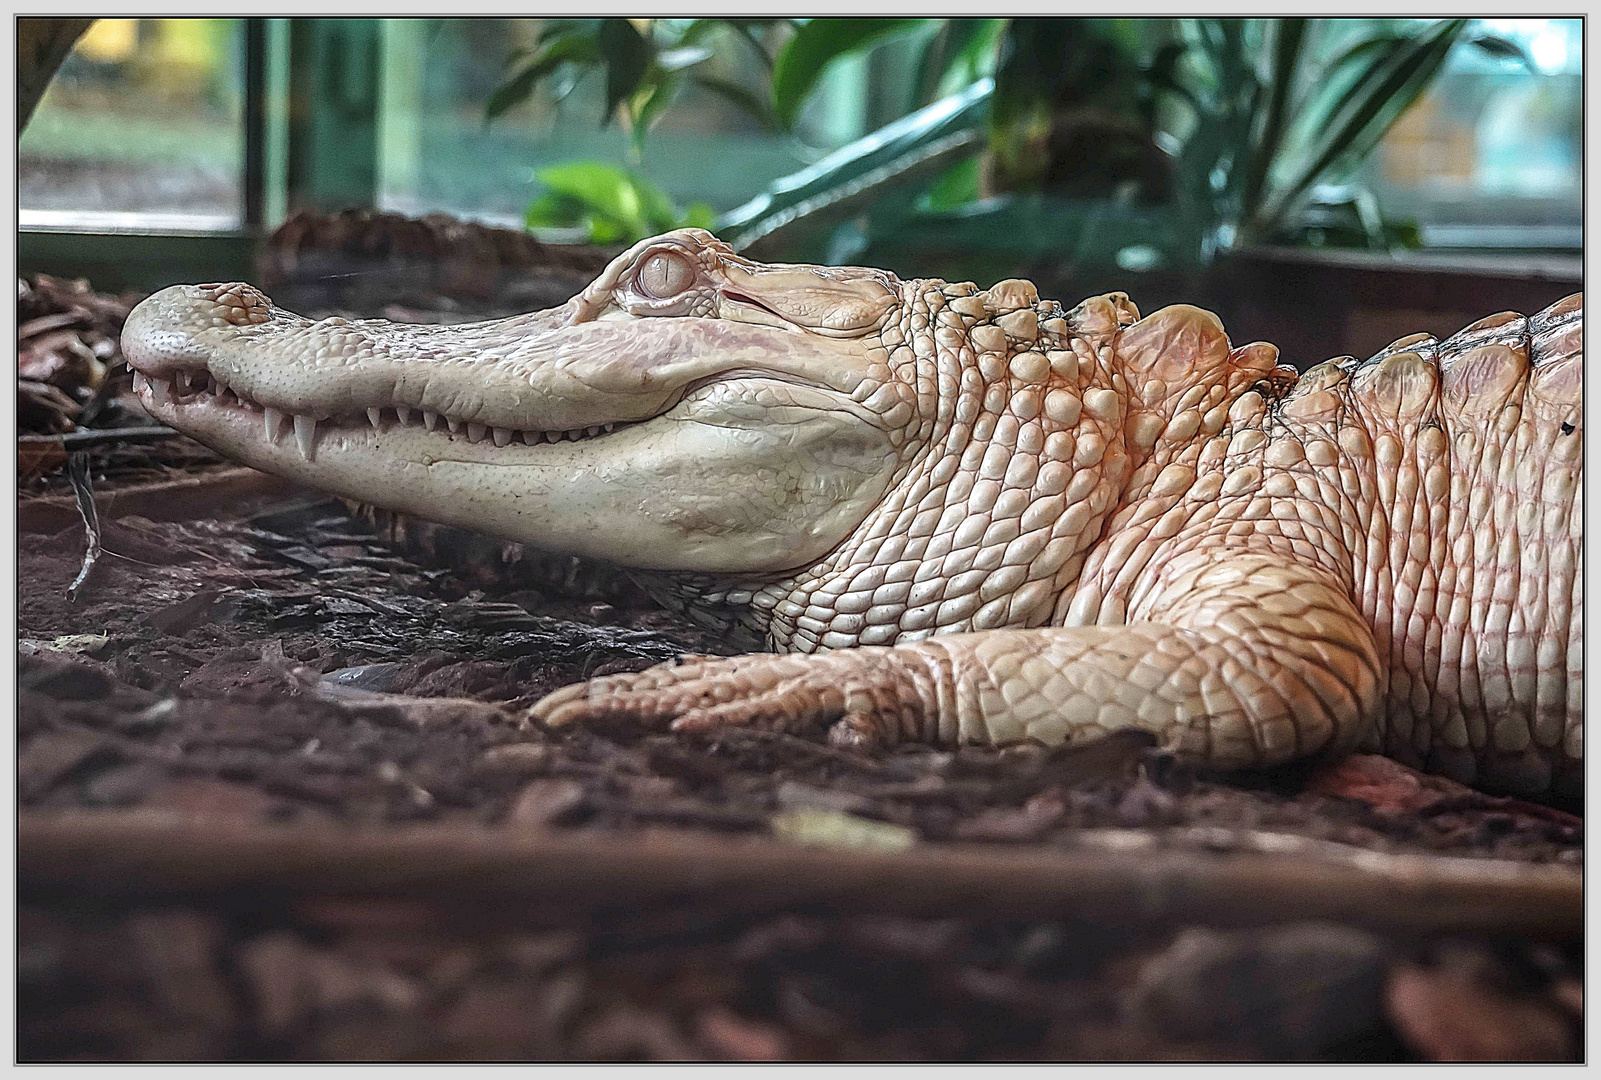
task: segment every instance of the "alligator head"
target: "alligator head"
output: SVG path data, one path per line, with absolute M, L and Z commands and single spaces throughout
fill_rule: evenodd
M 152 415 L 237 460 L 346 497 L 511 539 L 651 570 L 762 572 L 802 566 L 838 545 L 880 499 L 896 467 L 900 432 L 871 394 L 875 377 L 875 332 L 899 300 L 898 281 L 879 271 L 758 265 L 741 259 L 705 231 L 685 230 L 638 243 L 563 308 L 488 323 L 441 327 L 334 318 L 313 322 L 283 311 L 246 284 L 173 286 L 140 303 L 127 321 L 122 343 L 142 402 Z

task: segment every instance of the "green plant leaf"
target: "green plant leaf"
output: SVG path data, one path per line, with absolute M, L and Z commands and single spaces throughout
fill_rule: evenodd
M 697 202 L 688 207 L 675 227 L 692 227 L 705 229 L 709 231 L 714 227 L 716 214 L 711 206 L 702 202 Z
M 1203 107 L 1196 95 L 1178 78 L 1178 69 L 1186 54 L 1186 45 L 1173 41 L 1159 48 L 1144 72 L 1154 87 L 1173 94 L 1186 103 L 1197 116 L 1201 114 Z
M 1481 32 L 1467 39 L 1469 43 L 1495 58 L 1519 61 L 1528 73 L 1537 73 L 1539 69 L 1528 52 L 1521 43 L 1509 38 L 1485 32 Z
M 780 51 L 774 63 L 772 90 L 774 112 L 783 131 L 791 129 L 802 106 L 829 65 L 844 56 L 861 51 L 892 35 L 909 32 L 927 24 L 920 19 L 847 18 L 818 18 L 804 24 Z
M 628 178 L 642 211 L 642 218 L 648 228 L 639 238 L 676 227 L 680 217 L 678 209 L 669 197 L 656 186 L 641 176 L 630 174 Z
M 598 50 L 593 39 L 574 33 L 549 39 L 542 48 L 537 58 L 492 93 L 485 106 L 485 122 L 493 119 L 527 98 L 537 83 L 563 63 L 591 62 L 598 59 Z
M 524 212 L 524 225 L 530 229 L 549 226 L 559 226 L 564 223 L 561 203 L 559 197 L 553 194 L 547 194 L 536 199 L 529 203 Z
M 602 126 L 610 122 L 619 104 L 633 97 L 638 92 L 652 61 L 654 47 L 626 18 L 608 18 L 603 21 L 596 37 L 599 52 L 607 63 L 606 103 Z
M 713 56 L 714 52 L 711 48 L 702 46 L 681 46 L 659 52 L 656 57 L 656 63 L 663 71 L 674 72 L 693 66 Z
M 925 42 L 919 57 L 917 72 L 912 85 L 914 107 L 919 107 L 928 103 L 935 97 L 935 90 L 948 63 L 952 32 L 958 20 L 943 20 L 939 30 Z
M 695 45 L 709 35 L 727 25 L 727 20 L 712 18 L 696 18 L 690 20 L 678 36 L 678 42 L 680 46 L 688 46 Z
M 630 237 L 631 233 L 624 225 L 603 215 L 591 214 L 584 217 L 582 224 L 588 229 L 590 242 L 600 246 L 607 246 L 621 242 Z
M 530 226 L 550 225 L 561 226 L 582 225 L 596 244 L 609 244 L 624 240 L 633 241 L 688 223 L 695 224 L 710 220 L 711 210 L 700 205 L 681 214 L 668 196 L 648 180 L 604 162 L 576 160 L 542 169 L 535 177 L 550 190 L 531 203 L 524 217 Z
M 1416 101 L 1437 73 L 1468 21 L 1464 19 L 1442 20 L 1375 61 L 1333 111 L 1294 177 L 1265 207 L 1256 227 L 1266 231 L 1293 206 L 1296 199 L 1338 162 L 1359 160 L 1371 150 L 1394 122 Z
M 656 119 L 676 98 L 683 84 L 683 76 L 677 72 L 667 72 L 657 81 L 647 86 L 630 106 L 631 120 L 631 141 L 636 159 L 642 155 L 644 139 Z
M 755 93 L 749 89 L 719 78 L 696 74 L 692 76 L 696 83 L 729 101 L 757 120 L 768 131 L 778 131 L 777 122 L 770 106 Z
M 632 231 L 640 231 L 646 227 L 645 210 L 638 188 L 626 173 L 610 164 L 594 161 L 575 161 L 548 167 L 536 173 L 536 179 L 555 193 L 568 196 L 582 203 L 587 209 Z
M 961 86 L 945 87 L 946 78 L 955 74 L 963 86 L 986 74 L 983 61 L 986 53 L 993 55 L 996 42 L 1008 19 L 945 19 L 939 32 L 931 37 L 921 52 L 915 84 L 914 106 L 920 107 L 934 101 L 943 89 L 951 93 Z
M 976 201 L 979 197 L 980 158 L 976 155 L 950 167 L 931 185 L 918 205 L 919 210 L 934 212 L 952 210 Z
M 1271 167 L 1281 148 L 1289 109 L 1289 104 L 1299 66 L 1308 20 L 1294 18 L 1276 20 L 1272 30 L 1272 46 L 1265 80 L 1268 96 L 1257 136 L 1249 147 L 1241 190 L 1241 205 L 1245 216 L 1251 215 L 1256 207 Z
M 1012 20 L 1004 18 L 988 19 L 959 19 L 962 30 L 953 34 L 952 60 L 947 66 L 947 72 L 967 69 L 963 77 L 971 82 L 993 72 L 998 42 Z M 962 87 L 953 87 L 948 92 L 954 92 Z
M 774 244 L 777 236 L 811 232 L 827 227 L 896 190 L 917 190 L 914 186 L 938 175 L 955 161 L 978 153 L 995 82 L 987 76 L 965 89 L 876 130 L 803 169 L 773 181 L 761 194 L 720 217 L 718 230 L 738 251 L 757 244 Z
M 542 29 L 537 41 L 541 46 L 554 37 L 572 35 L 581 36 L 593 40 L 600 23 L 598 19 L 558 19 L 552 21 Z
M 1324 64 L 1324 77 L 1332 79 L 1340 76 L 1348 66 L 1361 59 L 1370 59 L 1375 56 L 1385 54 L 1402 44 L 1407 40 L 1404 36 L 1386 33 L 1383 33 L 1357 40 Z

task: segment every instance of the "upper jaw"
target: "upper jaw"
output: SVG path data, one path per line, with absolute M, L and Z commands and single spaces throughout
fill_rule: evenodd
M 601 371 L 573 374 L 573 356 L 605 350 L 620 328 L 591 325 L 564 332 L 565 309 L 468 326 L 436 327 L 331 319 L 316 323 L 282 311 L 249 286 L 171 286 L 136 306 L 124 327 L 123 344 L 138 397 L 152 415 L 188 430 L 208 409 L 256 413 L 262 434 L 273 440 L 280 429 L 299 428 L 309 442 L 320 426 L 384 429 L 402 425 L 496 446 L 574 441 L 659 414 L 677 401 L 683 387 Z
M 828 379 L 854 365 L 836 363 L 843 342 L 807 341 L 808 335 L 762 322 L 680 319 L 571 321 L 571 307 L 483 324 L 441 327 L 330 319 L 316 323 L 280 310 L 250 286 L 171 286 L 136 306 L 124 327 L 123 344 L 140 400 L 152 415 L 232 453 L 244 437 L 295 446 L 310 459 L 322 433 L 330 430 L 383 432 L 411 426 L 435 439 L 505 450 L 599 437 L 670 410 L 690 388 L 732 370 L 771 369 L 775 374 Z M 222 409 L 253 420 L 210 425 L 203 418 Z M 396 452 L 438 444 L 388 439 Z

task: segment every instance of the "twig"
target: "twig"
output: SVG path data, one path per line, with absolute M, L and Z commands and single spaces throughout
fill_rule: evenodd
M 68 475 L 74 489 L 77 505 L 85 530 L 87 545 L 80 571 L 68 589 L 69 599 L 75 603 L 78 597 L 78 591 L 87 581 L 101 551 L 101 543 L 98 513 L 94 499 L 88 454 L 80 451 L 72 454 L 68 462 Z
M 335 588 L 326 588 L 327 593 L 357 602 L 381 614 L 395 618 L 407 618 L 406 613 L 350 590 Z
M 281 478 L 243 466 L 200 475 L 186 475 L 179 479 L 119 488 L 101 494 L 97 500 L 100 511 L 109 519 L 135 514 L 159 521 L 188 520 L 214 516 L 233 511 L 245 500 L 300 490 Z M 71 502 L 64 497 L 40 496 L 20 500 L 18 506 L 18 528 L 26 532 L 56 532 L 71 525 L 76 515 Z
M 85 429 L 59 434 L 37 435 L 23 435 L 18 437 L 19 444 L 40 444 L 55 443 L 67 448 L 83 448 L 110 442 L 155 440 L 175 436 L 181 433 L 169 427 L 157 425 L 106 429 Z

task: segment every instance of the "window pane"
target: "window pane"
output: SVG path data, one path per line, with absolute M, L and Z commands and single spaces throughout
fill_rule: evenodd
M 1474 21 L 1465 36 L 1486 32 L 1517 42 L 1528 54 L 1535 69 L 1466 44 L 1457 46 L 1436 83 L 1389 131 L 1362 173 L 1388 215 L 1418 221 L 1426 247 L 1581 247 L 1582 27 L 1580 20 L 1507 19 Z
M 865 81 L 849 60 L 836 65 L 803 114 L 799 140 L 770 135 L 751 117 L 715 93 L 689 85 L 650 130 L 641 160 L 630 161 L 628 136 L 620 125 L 601 126 L 605 100 L 604 76 L 592 71 L 569 87 L 548 79 L 525 101 L 485 126 L 484 106 L 502 78 L 506 57 L 513 48 L 535 49 L 542 20 L 484 19 L 385 20 L 380 138 L 380 206 L 409 214 L 443 211 L 499 224 L 520 225 L 527 205 L 542 191 L 532 175 L 549 164 L 593 159 L 641 173 L 681 205 L 699 201 L 721 211 L 740 205 L 778 177 L 794 171 L 862 133 Z M 711 42 L 716 53 L 695 71 L 751 88 L 769 78 L 748 43 L 717 38 Z
M 23 227 L 160 230 L 225 230 L 242 225 L 243 117 L 243 19 L 100 19 L 87 31 L 58 71 L 19 141 L 19 209 Z

